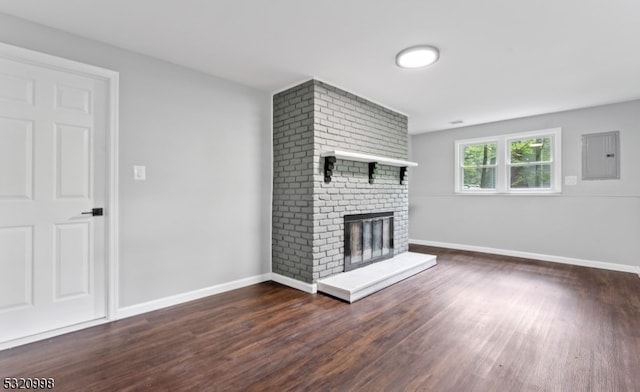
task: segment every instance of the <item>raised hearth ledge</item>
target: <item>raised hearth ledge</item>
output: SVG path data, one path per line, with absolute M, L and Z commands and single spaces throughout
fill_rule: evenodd
M 436 256 L 422 253 L 406 252 L 389 259 L 371 264 L 367 266 L 321 279 L 317 281 L 317 291 L 325 293 L 351 303 L 436 265 Z
M 372 155 L 340 150 L 334 150 L 321 153 L 321 157 L 335 157 L 338 159 L 365 162 L 377 162 L 378 164 L 399 167 L 414 167 L 418 166 L 418 163 L 409 161 L 401 160 L 379 156 Z

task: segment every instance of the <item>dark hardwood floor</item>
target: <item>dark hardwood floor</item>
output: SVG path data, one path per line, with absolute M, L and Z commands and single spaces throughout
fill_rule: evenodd
M 55 377 L 55 391 L 267 391 L 406 391 L 640 391 L 640 279 L 638 275 L 484 254 L 414 246 L 410 250 L 437 254 L 439 265 L 350 305 L 323 295 L 310 295 L 272 282 L 255 285 L 204 299 L 0 352 L 0 377 Z

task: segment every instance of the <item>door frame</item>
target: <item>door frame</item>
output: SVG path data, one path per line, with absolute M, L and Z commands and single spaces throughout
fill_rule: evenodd
M 108 69 L 0 42 L 0 58 L 45 68 L 61 71 L 95 79 L 100 79 L 107 82 L 108 101 L 107 117 L 108 123 L 105 128 L 106 154 L 106 181 L 105 208 L 107 212 L 104 216 L 105 222 L 105 262 L 106 266 L 105 277 L 106 302 L 105 307 L 106 314 L 103 318 L 17 339 L 0 344 L 1 350 L 63 334 L 112 321 L 116 319 L 119 300 L 118 296 L 119 244 L 119 216 L 118 179 L 119 89 L 119 72 Z

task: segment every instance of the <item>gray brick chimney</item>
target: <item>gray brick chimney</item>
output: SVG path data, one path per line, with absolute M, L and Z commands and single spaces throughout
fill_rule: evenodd
M 404 160 L 408 158 L 407 117 L 350 93 L 317 80 L 311 80 L 273 96 L 273 201 L 272 272 L 307 283 L 314 283 L 321 278 L 344 271 L 344 215 L 394 211 L 394 254 L 408 251 L 408 180 L 401 184 L 399 167 L 381 165 L 374 183 L 369 184 L 369 168 L 367 163 L 338 159 L 334 168 L 331 182 L 324 182 L 324 159 L 320 155 L 325 151 L 344 150 Z

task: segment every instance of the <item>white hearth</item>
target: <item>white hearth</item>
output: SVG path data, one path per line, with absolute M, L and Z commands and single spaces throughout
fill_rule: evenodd
M 436 265 L 436 256 L 422 253 L 406 252 L 392 258 L 350 271 L 334 275 L 317 281 L 317 290 L 351 303 L 432 267 Z

